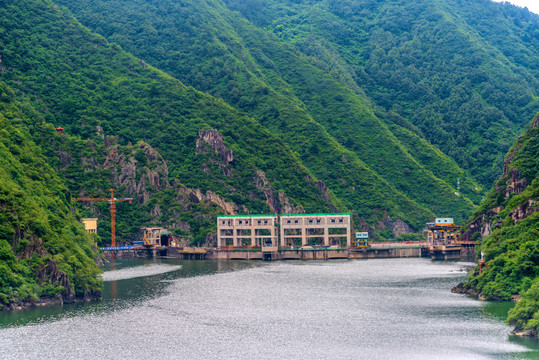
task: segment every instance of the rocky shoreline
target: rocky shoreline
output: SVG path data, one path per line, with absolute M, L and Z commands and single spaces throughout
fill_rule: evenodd
M 466 287 L 464 283 L 460 283 L 450 290 L 453 293 L 464 294 L 469 295 L 475 297 L 479 300 L 484 301 L 488 300 L 497 301 L 508 301 L 500 298 L 487 298 L 483 296 L 477 289 L 470 287 Z M 530 330 L 526 330 L 515 328 L 511 333 L 511 334 L 519 336 L 538 337 L 539 339 L 539 333 L 535 331 Z M 513 296 L 512 301 L 517 303 L 520 299 L 520 296 Z
M 7 305 L 4 305 L 1 310 L 7 311 L 12 310 L 11 311 L 28 309 L 34 307 L 41 307 L 55 305 L 60 305 L 81 302 L 86 302 L 97 301 L 102 300 L 102 295 L 100 291 L 93 291 L 85 293 L 83 296 L 64 296 L 61 294 L 57 294 L 53 297 L 45 297 L 41 298 L 37 301 L 21 301 L 13 302 Z

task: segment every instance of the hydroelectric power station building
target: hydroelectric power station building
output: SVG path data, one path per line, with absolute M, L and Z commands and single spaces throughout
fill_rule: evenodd
M 336 214 L 284 214 L 279 216 L 274 214 L 270 215 L 226 215 L 217 217 L 217 248 L 229 246 L 234 247 L 280 247 L 323 246 L 351 246 L 351 213 L 338 213 Z

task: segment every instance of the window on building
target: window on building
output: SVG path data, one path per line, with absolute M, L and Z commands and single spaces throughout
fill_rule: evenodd
M 287 224 L 290 224 L 291 222 L 291 220 L 287 220 Z
M 335 219 L 331 219 L 331 222 L 334 223 L 335 223 Z
M 340 218 L 339 221 L 339 223 L 343 223 L 343 218 Z
M 313 222 L 313 220 L 311 219 L 309 219 L 309 224 L 312 224 Z
M 264 220 L 264 224 L 267 224 L 268 222 L 268 220 Z
M 298 220 L 295 220 L 294 223 L 297 224 L 298 224 Z
M 317 225 L 318 224 L 322 221 L 319 219 L 315 220 L 317 221 Z

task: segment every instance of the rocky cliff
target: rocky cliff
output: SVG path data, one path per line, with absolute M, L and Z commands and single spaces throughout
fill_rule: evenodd
M 462 292 L 476 295 L 486 299 L 506 300 L 521 299 L 509 314 L 508 323 L 515 325 L 515 332 L 526 334 L 537 334 L 539 325 L 539 297 L 537 296 L 539 287 L 539 113 L 532 122 L 528 130 L 519 138 L 506 157 L 503 174 L 481 205 L 480 209 L 464 228 L 465 234 L 469 239 L 477 240 L 480 245 L 480 250 L 483 255 L 482 268 L 477 267 L 470 275 L 467 282 L 455 288 L 454 292 Z

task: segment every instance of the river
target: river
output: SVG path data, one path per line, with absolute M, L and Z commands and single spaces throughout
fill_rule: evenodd
M 425 259 L 394 259 L 270 262 L 235 262 L 129 259 L 107 265 L 104 276 L 105 284 L 103 302 L 32 309 L 0 313 L 0 359 L 11 359 L 530 359 L 539 358 L 539 343 L 532 339 L 523 339 L 509 334 L 511 329 L 503 321 L 511 304 L 479 301 L 464 295 L 450 293 L 450 288 L 465 278 L 465 269 L 474 264 L 458 262 L 435 262 Z

